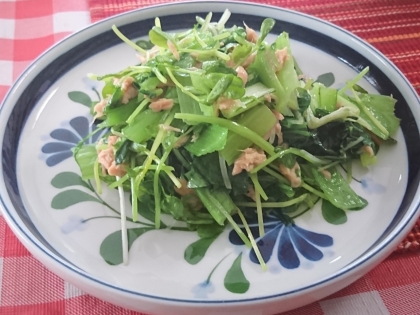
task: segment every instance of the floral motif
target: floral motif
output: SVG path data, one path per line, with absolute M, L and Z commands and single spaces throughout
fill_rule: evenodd
M 81 231 L 85 229 L 86 228 L 86 224 L 84 219 L 80 217 L 74 215 L 70 215 L 72 216 L 69 216 L 67 222 L 64 223 L 61 228 L 62 233 L 67 234 L 68 234 L 76 230 Z
M 298 253 L 309 261 L 320 261 L 324 256 L 323 252 L 317 247 L 328 247 L 333 245 L 333 238 L 327 235 L 309 231 L 299 227 L 293 223 L 286 224 L 276 217 L 269 215 L 264 218 L 265 235 L 260 237 L 257 223 L 249 224 L 252 233 L 257 241 L 257 245 L 263 258 L 264 262 L 268 262 L 271 258 L 273 254 L 277 256 L 279 262 L 285 269 L 293 269 L 298 268 L 301 264 Z M 229 235 L 230 242 L 235 245 L 243 245 L 244 243 L 233 229 Z M 255 252 L 252 248 L 249 255 L 250 260 L 255 263 L 259 263 Z M 246 233 L 245 229 L 242 230 Z
M 50 133 L 50 137 L 55 140 L 47 143 L 41 149 L 42 153 L 47 154 L 46 164 L 50 167 L 52 167 L 72 156 L 72 152 L 71 149 L 76 146 L 79 142 L 98 127 L 94 124 L 90 125 L 88 118 L 83 116 L 78 116 L 69 121 L 70 128 L 67 129 L 63 128 L 59 128 L 54 130 Z M 87 139 L 85 143 L 95 143 L 104 132 L 98 132 L 88 139 Z
M 193 292 L 195 297 L 197 298 L 201 298 L 203 299 L 208 298 L 208 294 L 213 293 L 215 290 L 215 288 L 213 284 L 208 280 L 207 280 L 198 284 L 192 288 L 192 292 Z
M 360 182 L 363 188 L 363 189 L 369 193 L 380 194 L 384 193 L 386 189 L 385 186 L 382 185 L 373 181 L 373 179 L 368 177 L 369 178 L 363 178 Z

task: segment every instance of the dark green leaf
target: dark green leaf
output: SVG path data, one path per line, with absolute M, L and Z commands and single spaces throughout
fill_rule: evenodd
M 178 197 L 168 195 L 163 198 L 161 205 L 161 207 L 163 211 L 172 215 L 174 219 L 179 220 L 185 221 L 187 218 L 187 212 L 181 200 Z
M 188 188 L 201 188 L 210 186 L 210 183 L 194 169 L 193 169 L 189 171 L 184 175 L 188 178 Z
M 216 237 L 222 233 L 224 231 L 225 227 L 226 226 L 221 226 L 214 222 L 215 223 L 209 224 L 204 224 L 197 227 L 197 233 L 200 238 L 209 238 Z
M 322 214 L 324 218 L 327 222 L 332 224 L 337 225 L 343 224 L 347 222 L 347 218 L 346 214 L 343 210 L 338 208 L 323 198 L 322 203 Z
M 54 197 L 51 203 L 51 207 L 54 209 L 61 210 L 81 202 L 90 201 L 97 202 L 101 203 L 98 199 L 82 191 L 74 189 L 70 189 L 59 193 Z
M 90 108 L 92 104 L 92 100 L 91 99 L 86 93 L 78 91 L 72 91 L 68 93 L 68 97 L 73 101 L 77 103 L 79 103 L 86 106 Z
M 311 97 L 309 93 L 305 89 L 301 88 L 297 88 L 297 93 L 299 110 L 302 114 L 309 106 L 311 101 Z
M 153 197 L 147 194 L 145 194 L 139 198 L 138 205 L 138 214 L 144 218 L 152 222 L 155 222 L 155 214 L 154 210 L 155 206 Z
M 335 77 L 333 73 L 329 72 L 324 74 L 323 74 L 319 76 L 318 77 L 315 82 L 318 82 L 323 84 L 327 87 L 331 86 L 335 81 Z
M 192 171 L 199 174 L 207 183 L 215 187 L 219 187 L 220 186 L 225 187 L 220 168 L 219 157 L 217 151 L 212 153 L 206 154 L 199 157 L 195 157 L 192 164 Z
M 92 190 L 91 186 L 90 186 L 77 174 L 73 172 L 64 172 L 57 174 L 51 181 L 51 185 L 56 188 L 60 188 L 58 189 L 79 185 L 87 188 L 90 190 Z
M 243 195 L 247 193 L 249 189 L 250 184 L 249 181 L 249 173 L 247 172 L 242 172 L 236 175 L 232 176 L 233 165 L 232 165 L 228 167 L 228 173 L 230 181 L 232 188 L 232 194 L 235 196 Z
M 125 140 L 116 152 L 115 157 L 115 164 L 117 165 L 122 164 L 127 157 L 130 150 L 129 150 L 132 143 L 133 142 L 129 140 Z
M 223 225 L 226 219 L 225 212 L 231 215 L 235 213 L 237 208 L 230 197 L 226 189 L 217 189 L 211 190 L 208 188 L 197 188 L 195 190 L 200 199 L 206 208 L 218 224 Z
M 184 252 L 184 259 L 189 263 L 193 265 L 194 265 L 201 261 L 202 259 L 205 255 L 208 249 L 217 237 L 218 236 L 213 236 L 215 237 L 207 238 L 201 238 L 187 247 Z
M 122 89 L 117 87 L 114 92 L 108 100 L 108 102 L 105 108 L 105 112 L 106 114 L 108 110 L 115 108 L 117 104 L 118 104 L 123 94 Z
M 227 290 L 233 293 L 242 294 L 248 291 L 250 286 L 250 282 L 246 278 L 243 272 L 241 266 L 241 262 L 242 254 L 241 252 L 235 260 L 230 268 L 227 272 L 224 279 L 224 285 Z
M 122 249 L 122 234 L 121 229 L 107 236 L 102 242 L 100 246 L 100 254 L 105 261 L 110 265 L 118 265 L 123 262 Z M 147 227 L 141 228 L 135 228 L 127 230 L 128 244 L 128 249 L 130 249 L 134 241 L 139 237 L 145 233 L 149 231 L 153 230 L 153 228 Z

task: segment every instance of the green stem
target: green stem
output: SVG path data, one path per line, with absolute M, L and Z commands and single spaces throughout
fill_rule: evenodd
M 290 186 L 290 182 L 280 174 L 278 172 L 274 171 L 267 167 L 265 167 L 261 170 L 269 174 L 277 179 L 281 182 Z
M 130 184 L 131 191 L 132 205 L 132 215 L 133 221 L 138 221 L 138 198 L 137 191 L 134 185 L 135 178 L 134 177 L 130 179 L 131 183 Z M 131 161 L 131 168 L 133 169 L 135 166 L 135 158 L 132 158 Z
M 189 228 L 185 227 L 171 227 L 167 229 L 171 230 L 180 231 L 192 232 Z
M 268 153 L 270 156 L 276 153 L 273 146 L 269 143 L 263 138 L 253 131 L 248 128 L 237 123 L 229 120 L 216 117 L 205 116 L 192 114 L 186 114 L 179 113 L 175 114 L 175 119 L 181 119 L 201 123 L 205 123 L 217 125 L 226 128 L 231 131 L 251 141 L 259 147 Z
M 245 228 L 249 238 L 252 246 L 263 271 L 267 271 L 267 267 L 263 259 L 260 251 L 256 243 L 254 236 L 253 236 L 249 227 L 245 219 L 245 218 L 239 208 L 238 210 L 238 214 Z M 262 236 L 265 234 L 261 235 L 260 233 L 260 236 Z
M 261 204 L 261 208 L 282 208 L 290 206 L 294 204 L 296 204 L 303 201 L 307 196 L 307 194 L 302 194 L 301 196 L 294 198 L 284 202 L 262 202 Z M 257 207 L 257 203 L 253 202 L 239 202 L 235 205 L 242 207 Z
M 363 182 L 359 180 L 352 176 L 351 171 L 346 169 L 341 163 L 340 166 L 344 171 L 345 173 L 346 171 L 347 175 L 351 175 L 349 177 L 355 181 L 361 184 Z M 350 166 L 351 168 L 351 163 Z
M 136 50 L 142 53 L 142 54 L 146 54 L 146 51 L 127 38 L 126 36 L 121 33 L 115 25 L 114 26 L 113 24 L 112 29 L 119 38 L 127 44 Z
M 143 165 L 144 168 L 136 178 L 135 181 L 135 187 L 139 187 L 141 183 L 149 169 L 154 158 L 155 158 L 155 154 L 157 150 L 161 144 L 165 131 L 162 129 L 160 129 L 153 143 L 152 147 L 148 156 Z M 174 117 L 173 112 L 171 112 L 168 117 L 164 122 L 165 125 L 169 125 Z
M 176 157 L 178 160 L 182 165 L 185 169 L 190 170 L 191 168 L 190 163 L 186 160 L 182 154 L 178 149 L 174 149 L 173 152 Z
M 338 94 L 342 94 L 348 89 L 352 88 L 358 81 L 362 79 L 365 74 L 369 71 L 369 67 L 367 67 L 361 71 L 354 79 L 347 82 L 345 86 L 338 91 Z
M 161 202 L 159 186 L 159 174 L 163 164 L 164 164 L 169 155 L 171 151 L 170 149 L 167 149 L 164 153 L 157 166 L 156 170 L 154 174 L 153 188 L 154 190 L 155 210 L 155 228 L 158 229 L 160 228 L 160 224 L 161 220 L 160 221 L 161 213 L 161 207 L 160 202 Z
M 140 104 L 129 117 L 126 121 L 127 124 L 131 124 L 134 119 L 142 110 L 149 102 L 151 100 L 147 99 L 144 99 Z
M 175 77 L 172 72 L 170 68 L 167 67 L 166 69 L 169 76 L 176 86 L 181 89 L 181 91 L 195 100 L 200 103 L 202 101 L 198 98 L 193 94 L 186 89 L 185 88 Z
M 95 182 L 98 192 L 98 194 L 102 194 L 102 186 L 99 175 L 99 159 L 96 159 L 95 163 L 94 164 L 94 176 Z M 93 191 L 95 192 L 94 188 Z
M 327 196 L 324 193 L 317 190 L 306 183 L 302 181 L 301 186 L 303 188 L 324 199 L 328 200 Z
M 312 209 L 312 207 L 308 207 L 301 212 L 291 217 L 289 217 L 293 220 L 302 215 L 308 211 Z M 319 201 L 319 197 L 315 202 L 314 204 L 315 204 Z

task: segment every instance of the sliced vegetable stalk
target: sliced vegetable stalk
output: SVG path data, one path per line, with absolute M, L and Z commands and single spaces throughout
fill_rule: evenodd
M 300 86 L 297 74 L 295 68 L 294 59 L 292 55 L 288 33 L 284 32 L 276 39 L 275 44 L 277 51 L 282 50 L 286 48 L 287 54 L 280 69 L 276 74 L 278 79 L 284 90 L 285 96 L 284 96 L 287 102 L 287 107 L 293 110 L 297 110 L 298 108 L 296 88 Z
M 98 154 L 96 148 L 94 144 L 85 144 L 76 152 L 74 156 L 77 163 L 80 169 L 82 177 L 85 180 L 91 179 L 95 177 L 94 169 L 98 156 Z
M 261 79 L 262 83 L 268 87 L 275 89 L 273 93 L 276 97 L 276 109 L 284 115 L 288 116 L 292 116 L 292 113 L 288 106 L 289 100 L 286 92 L 284 88 L 278 79 L 276 75 L 276 70 L 280 67 L 275 55 L 275 51 L 272 47 L 268 46 L 262 46 L 257 53 L 254 63 L 252 65 L 252 69 L 254 69 Z
M 240 100 L 236 100 L 232 105 L 227 108 L 220 109 L 224 117 L 231 119 L 236 116 L 264 102 L 264 97 L 275 90 L 267 87 L 261 83 L 256 83 L 245 88 L 245 93 L 244 97 Z
M 264 105 L 259 105 L 242 114 L 236 121 L 237 124 L 248 128 L 261 137 L 264 137 L 276 123 L 276 119 L 274 115 L 268 107 Z M 254 143 L 249 139 L 244 138 L 243 136 L 235 132 L 229 131 L 226 144 L 224 149 L 220 151 L 221 156 L 225 159 L 229 166 L 238 158 L 241 153 L 241 151 L 249 147 Z

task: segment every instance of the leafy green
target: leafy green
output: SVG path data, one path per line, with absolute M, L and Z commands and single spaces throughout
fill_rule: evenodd
M 200 199 L 208 211 L 219 225 L 224 225 L 226 218 L 225 212 L 230 215 L 234 214 L 237 208 L 230 197 L 228 193 L 225 189 L 217 189 L 211 190 L 208 188 L 196 188 L 195 190 Z
M 166 215 L 185 224 L 174 229 L 196 231 L 200 239 L 190 244 L 183 256 L 190 265 L 200 262 L 213 242 L 229 224 L 248 247 L 252 246 L 264 270 L 265 265 L 254 239 L 238 226 L 236 213 L 247 230 L 250 223 L 258 222 L 260 236 L 266 216 L 288 224 L 311 208 L 322 198 L 321 212 L 325 220 L 332 224 L 344 224 L 347 219 L 346 210 L 361 210 L 368 202 L 356 194 L 335 167 L 355 161 L 363 166 L 375 165 L 379 146 L 396 142 L 391 137 L 398 129 L 399 119 L 394 116 L 395 100 L 391 97 L 369 94 L 357 84 L 370 69 L 366 68 L 339 90 L 331 87 L 335 79 L 333 73 L 324 73 L 314 80 L 305 76 L 292 53 L 289 34 L 283 31 L 272 44 L 265 42 L 276 21 L 268 17 L 262 22 L 257 40 L 248 40 L 245 28 L 236 26 L 226 28 L 224 18 L 230 14 L 225 12 L 221 21 L 212 23 L 210 13 L 205 19 L 198 17 L 196 27 L 179 33 L 163 32 L 158 17 L 146 40 L 132 42 L 113 25 L 113 32 L 132 48 L 140 52 L 142 61 L 118 72 L 95 76 L 104 85 L 101 98 L 107 102 L 101 117 L 100 128 L 110 128 L 96 144 L 89 144 L 87 136 L 72 150 L 82 175 L 66 172 L 53 177 L 52 186 L 65 190 L 57 193 L 52 202 L 53 208 L 64 209 L 78 203 L 91 201 L 103 203 L 99 197 L 101 182 L 114 189 L 120 187 L 131 194 L 133 223 L 166 228 L 162 221 Z M 240 294 L 249 290 L 249 283 L 242 269 L 240 254 L 233 262 L 224 279 L 226 290 Z M 100 249 L 102 257 L 110 264 L 122 263 L 121 231 L 117 231 L 105 239 Z M 86 93 L 73 91 L 68 94 L 71 101 L 89 106 L 92 113 L 95 105 Z M 107 139 L 110 133 L 119 139 L 112 144 L 113 160 L 106 161 L 99 152 L 112 148 Z M 123 171 L 127 173 L 117 177 L 108 174 L 109 163 L 124 164 Z M 129 246 L 141 235 L 148 232 L 148 228 L 128 229 Z M 150 103 L 163 99 L 171 100 L 169 107 L 156 112 L 150 108 Z M 93 195 L 94 187 L 86 180 L 94 178 L 99 195 Z M 296 174 L 302 182 L 293 181 L 287 169 Z M 128 91 L 124 85 L 133 80 Z M 385 140 L 378 143 L 377 136 Z
M 327 200 L 324 199 L 322 202 L 322 214 L 324 218 L 327 222 L 332 224 L 337 225 L 343 224 L 347 222 L 347 217 L 345 211 L 342 210 L 338 208 L 332 204 Z
M 275 50 L 271 47 L 261 46 L 257 53 L 255 60 L 251 68 L 256 71 L 260 78 L 262 83 L 268 87 L 275 89 L 273 93 L 276 97 L 276 109 L 284 115 L 291 115 L 291 110 L 287 107 L 288 99 L 286 95 L 286 92 L 276 75 L 276 69 L 279 68 L 279 64 L 275 56 Z
M 389 96 L 368 94 L 360 94 L 359 97 L 361 102 L 371 114 L 386 130 L 388 135 L 384 138 L 384 134 L 377 130 L 376 125 L 372 118 L 364 117 L 366 121 L 371 121 L 372 131 L 379 136 L 384 139 L 386 139 L 396 133 L 400 123 L 400 119 L 397 118 L 394 113 L 396 100 Z
M 195 141 L 188 144 L 185 147 L 188 151 L 196 156 L 200 156 L 217 151 L 221 150 L 225 147 L 227 139 L 228 131 L 227 129 L 216 125 L 208 125 L 202 130 Z
M 327 170 L 331 173 L 331 178 L 329 179 L 319 172 L 316 168 L 312 167 L 312 173 L 317 183 L 326 196 L 329 202 L 336 207 L 340 209 L 349 210 L 358 210 L 362 209 L 368 205 L 367 201 L 363 198 L 357 195 L 352 189 L 342 175 L 338 172 L 336 168 L 331 168 Z
M 85 144 L 76 151 L 74 153 L 74 157 L 80 169 L 82 175 L 82 179 L 85 180 L 89 179 L 94 178 L 94 167 L 98 157 L 97 151 L 95 145 L 91 144 L 89 145 Z
M 132 141 L 126 139 L 118 149 L 115 154 L 115 164 L 118 165 L 123 163 L 127 158 L 130 151 L 129 150 L 130 146 L 131 148 Z
M 141 143 L 155 137 L 159 129 L 159 124 L 165 115 L 164 111 L 159 112 L 155 112 L 150 109 L 146 109 L 141 115 L 137 115 L 132 123 L 126 127 L 122 129 L 122 132 L 125 137 L 134 142 Z

